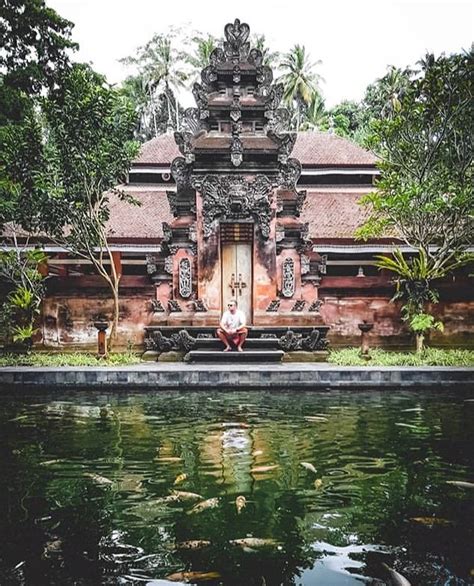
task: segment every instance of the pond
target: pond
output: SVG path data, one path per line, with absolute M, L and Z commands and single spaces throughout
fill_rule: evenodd
M 473 584 L 474 490 L 468 483 L 474 482 L 474 402 L 467 393 L 433 392 L 200 392 L 96 393 L 7 395 L 0 400 L 0 542 L 0 584 L 58 585 L 207 583 L 237 586 L 390 584 L 389 568 L 393 568 L 415 584 Z

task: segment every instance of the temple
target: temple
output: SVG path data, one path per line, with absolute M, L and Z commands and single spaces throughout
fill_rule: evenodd
M 261 52 L 248 44 L 249 26 L 237 20 L 225 27 L 225 43 L 211 53 L 210 62 L 192 88 L 197 107 L 185 110 L 181 131 L 163 135 L 144 144 L 130 171 L 128 183 L 120 188 L 140 201 L 137 207 L 115 198 L 111 199 L 110 241 L 121 278 L 119 345 L 144 345 L 148 351 L 218 349 L 212 336 L 228 298 L 236 298 L 254 332 L 254 346 L 284 350 L 325 350 L 328 337 L 333 345 L 359 343 L 359 322 L 374 322 L 373 340 L 386 346 L 405 345 L 409 339 L 396 305 L 389 302 L 394 289 L 389 277 L 374 267 L 374 254 L 390 252 L 400 242 L 392 236 L 367 243 L 356 242 L 353 234 L 367 213 L 357 201 L 372 188 L 377 173 L 375 156 L 351 142 L 328 132 L 289 132 L 289 113 L 282 105 L 283 86 L 274 82 L 271 68 L 264 64 Z M 106 288 L 91 266 L 53 247 L 46 247 L 50 256 L 48 294 L 43 307 L 41 343 L 47 346 L 89 346 L 95 342 L 94 316 L 110 311 Z M 446 328 L 443 339 L 465 344 L 473 324 L 458 318 L 470 302 L 461 271 L 455 291 L 447 281 L 439 308 Z

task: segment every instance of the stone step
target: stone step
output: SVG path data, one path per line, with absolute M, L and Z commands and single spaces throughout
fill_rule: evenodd
M 244 344 L 244 349 L 256 349 L 275 350 L 279 350 L 279 338 L 247 338 Z M 198 338 L 196 344 L 196 349 L 217 350 L 223 350 L 223 343 L 217 338 Z
M 239 362 L 280 362 L 284 354 L 283 350 L 245 350 L 242 352 L 235 351 L 227 352 L 211 350 L 191 350 L 185 357 L 186 362 L 207 362 L 211 363 L 220 362 L 230 362 L 234 363 Z

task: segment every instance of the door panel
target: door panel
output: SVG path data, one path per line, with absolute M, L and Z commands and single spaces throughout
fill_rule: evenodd
M 252 245 L 249 243 L 225 243 L 222 247 L 222 306 L 225 311 L 227 302 L 231 298 L 236 298 L 238 303 L 238 308 L 244 312 L 248 323 L 252 322 Z

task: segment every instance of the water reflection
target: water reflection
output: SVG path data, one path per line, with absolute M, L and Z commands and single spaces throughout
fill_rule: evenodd
M 287 393 L 218 393 L 92 394 L 15 398 L 4 397 L 0 406 L 1 495 L 0 576 L 1 584 L 127 584 L 202 583 L 236 585 L 389 584 L 388 567 L 394 567 L 414 584 L 468 584 L 472 581 L 473 489 L 450 481 L 474 481 L 473 416 L 474 404 L 458 393 Z

